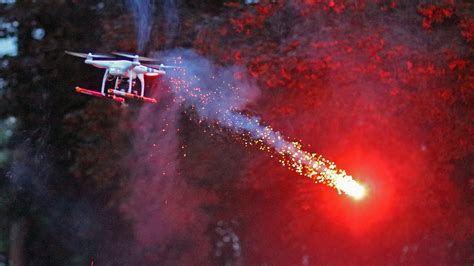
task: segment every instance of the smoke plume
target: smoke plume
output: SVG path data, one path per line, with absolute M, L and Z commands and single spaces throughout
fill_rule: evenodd
M 151 32 L 153 24 L 153 13 L 155 9 L 152 0 L 126 0 L 126 4 L 130 7 L 135 23 L 137 39 L 138 52 L 144 52 L 151 36 Z M 174 0 L 163 0 L 160 5 L 163 27 L 163 33 L 166 40 L 166 45 L 170 46 L 177 34 L 180 24 L 180 20 L 178 12 L 178 6 L 179 2 Z
M 207 258 L 208 242 L 204 235 L 207 227 L 207 218 L 200 207 L 208 201 L 208 193 L 188 184 L 186 178 L 178 169 L 179 158 L 180 154 L 179 127 L 180 114 L 182 109 L 181 102 L 165 93 L 160 95 L 160 108 L 156 110 L 155 106 L 149 106 L 142 109 L 136 122 L 137 128 L 134 140 L 134 149 L 129 159 L 137 162 L 137 167 L 132 170 L 130 181 L 130 197 L 121 208 L 124 214 L 130 219 L 136 242 L 134 253 L 134 263 L 141 262 L 145 264 L 152 262 L 177 265 L 190 265 L 198 262 L 204 263 Z
M 239 79 L 235 76 L 243 71 L 236 67 L 218 67 L 207 59 L 190 50 L 179 49 L 162 53 L 160 57 L 167 63 L 181 57 L 187 74 L 183 77 L 178 71 L 169 70 L 165 82 L 169 82 L 170 92 L 158 91 L 156 97 L 160 99 L 160 107 L 150 106 L 142 108 L 136 123 L 137 127 L 133 150 L 129 159 L 140 163 L 132 172 L 130 184 L 130 197 L 121 208 L 126 217 L 131 221 L 135 239 L 137 241 L 135 253 L 136 261 L 151 262 L 167 262 L 187 265 L 207 262 L 207 255 L 210 245 L 206 232 L 209 222 L 201 207 L 213 200 L 212 194 L 190 185 L 186 177 L 179 170 L 180 153 L 179 126 L 180 117 L 183 110 L 192 109 L 196 110 L 200 118 L 212 122 L 223 118 L 220 114 L 226 110 L 241 110 L 248 103 L 256 99 L 258 91 L 251 81 L 243 76 Z M 174 76 L 192 82 L 193 91 L 186 91 L 172 85 Z M 199 76 L 199 80 L 192 78 Z
M 130 8 L 135 21 L 136 32 L 137 36 L 137 40 L 138 52 L 143 52 L 150 38 L 151 31 L 152 27 L 152 17 L 153 7 L 152 0 L 126 0 L 128 5 Z
M 177 1 L 173 0 L 164 0 L 163 3 L 163 13 L 165 21 L 165 28 L 164 26 L 166 42 L 167 46 L 169 46 L 173 41 L 176 38 L 177 32 L 180 26 L 180 21 L 178 11 Z

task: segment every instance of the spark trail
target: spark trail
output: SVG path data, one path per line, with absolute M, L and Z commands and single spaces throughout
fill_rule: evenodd
M 291 142 L 287 140 L 278 132 L 274 131 L 271 127 L 262 125 L 257 117 L 248 117 L 236 112 L 230 111 L 226 111 L 220 118 L 218 124 L 234 130 L 238 133 L 246 132 L 250 135 L 252 143 L 258 145 L 263 150 L 280 155 L 280 163 L 284 166 L 319 183 L 325 184 L 338 190 L 339 193 L 344 193 L 356 199 L 362 199 L 365 195 L 365 188 L 357 182 L 343 170 L 338 169 L 334 163 L 324 158 L 320 155 L 302 150 L 301 145 L 297 142 Z
M 201 57 L 194 54 L 189 55 L 192 63 L 184 63 L 180 57 L 174 57 L 174 63 L 184 67 L 169 72 L 168 77 L 171 91 L 176 95 L 177 101 L 182 102 L 196 111 L 200 118 L 208 123 L 214 123 L 220 127 L 230 129 L 247 145 L 254 145 L 267 152 L 278 157 L 281 164 L 289 169 L 320 183 L 336 189 L 339 193 L 343 193 L 356 199 L 362 199 L 366 193 L 365 188 L 344 171 L 340 169 L 332 162 L 317 154 L 304 151 L 300 143 L 289 141 L 271 127 L 262 125 L 259 118 L 246 116 L 237 111 L 242 109 L 248 101 L 249 95 L 249 84 L 244 83 L 235 85 L 234 69 L 224 69 L 216 67 Z

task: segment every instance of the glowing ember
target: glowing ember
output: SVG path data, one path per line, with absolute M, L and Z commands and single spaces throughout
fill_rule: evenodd
M 350 178 L 336 178 L 334 182 L 336 188 L 342 191 L 346 194 L 354 198 L 355 199 L 359 200 L 365 197 L 366 193 L 366 191 L 365 187 L 358 183 L 354 180 Z M 345 177 L 349 177 L 351 176 L 347 176 Z

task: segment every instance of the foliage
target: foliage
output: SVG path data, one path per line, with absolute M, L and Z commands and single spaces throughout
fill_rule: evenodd
M 8 21 L 18 21 L 19 56 L 2 58 L 1 72 L 8 85 L 0 98 L 0 206 L 0 237 L 0 252 L 5 251 L 9 224 L 21 216 L 29 220 L 26 256 L 30 265 L 86 265 L 93 259 L 105 265 L 162 262 L 191 264 L 204 261 L 217 264 L 348 264 L 471 264 L 470 251 L 473 224 L 472 177 L 468 174 L 472 159 L 472 52 L 472 4 L 465 2 L 423 5 L 410 1 L 380 1 L 318 0 L 249 6 L 227 1 L 182 1 L 178 8 L 181 19 L 177 37 L 171 41 L 166 39 L 164 19 L 156 16 L 149 51 L 172 46 L 191 47 L 220 65 L 238 65 L 247 70 L 262 90 L 261 98 L 245 111 L 260 115 L 263 121 L 292 139 L 301 140 L 309 150 L 323 154 L 372 187 L 372 199 L 364 203 L 355 203 L 280 167 L 274 159 L 254 149 L 243 147 L 230 136 L 194 121 L 190 115 L 177 110 L 176 132 L 162 139 L 161 119 L 167 117 L 167 100 L 153 110 L 134 105 L 123 109 L 111 102 L 74 94 L 74 85 L 96 89 L 102 73 L 63 53 L 67 50 L 108 52 L 116 50 L 134 51 L 137 47 L 132 19 L 125 4 L 115 1 L 18 1 L 13 5 L 0 7 Z M 242 247 L 242 252 L 230 253 L 229 236 Z M 168 140 L 179 150 L 159 150 L 154 144 L 167 144 Z M 172 179 L 163 177 L 161 169 L 176 169 Z M 44 38 L 32 38 L 32 31 L 44 29 Z M 174 160 L 172 166 L 166 165 L 166 157 Z

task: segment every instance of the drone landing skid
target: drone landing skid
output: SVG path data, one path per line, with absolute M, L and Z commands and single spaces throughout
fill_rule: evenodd
M 104 95 L 100 92 L 86 89 L 78 87 L 76 87 L 75 90 L 78 93 L 80 93 L 92 96 L 99 97 L 106 97 L 117 102 L 121 103 L 125 103 L 125 98 L 137 100 L 142 102 L 151 103 L 157 103 L 157 99 L 142 96 L 117 90 L 112 89 L 108 89 L 107 93 L 108 94 Z
M 114 95 L 104 95 L 99 92 L 82 88 L 78 87 L 76 87 L 75 90 L 78 93 L 80 93 L 92 96 L 99 97 L 106 97 L 120 103 L 124 103 L 125 101 L 125 99 L 121 97 L 118 97 Z
M 151 103 L 157 103 L 157 101 L 155 98 L 151 98 L 135 94 L 122 91 L 113 89 L 108 89 L 108 94 L 111 95 L 128 98 L 131 99 L 137 100 L 142 102 Z

